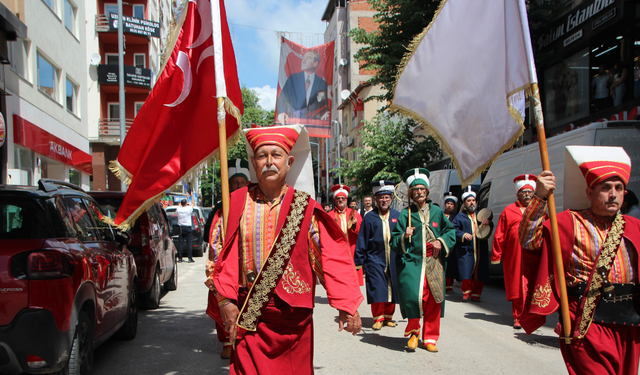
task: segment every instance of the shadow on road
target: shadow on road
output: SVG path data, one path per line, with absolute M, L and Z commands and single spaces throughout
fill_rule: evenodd
M 320 296 L 316 295 L 314 300 L 315 304 L 329 304 L 328 299 L 327 297 Z
M 478 320 L 482 320 L 493 323 L 502 325 L 513 326 L 513 321 L 511 316 L 497 315 L 482 313 L 474 312 L 465 313 L 465 318 L 469 319 Z
M 371 345 L 382 347 L 393 351 L 404 352 L 405 350 L 408 339 L 403 337 L 390 337 L 379 334 L 376 332 L 384 332 L 385 328 L 380 331 L 367 330 L 358 335 L 361 342 Z M 401 329 L 398 327 L 393 328 L 386 328 L 389 329 Z
M 175 375 L 184 374 L 227 373 L 229 361 L 220 359 L 219 355 L 222 349 L 222 344 L 218 341 L 213 320 L 207 316 L 204 310 L 188 311 L 171 308 L 165 308 L 161 307 L 155 310 L 140 310 L 137 337 L 130 341 L 120 341 L 111 339 L 95 350 L 94 357 L 94 375 L 109 374 L 134 374 L 145 375 L 170 374 Z
M 528 335 L 524 332 L 520 332 L 514 333 L 514 337 L 532 346 L 541 348 L 548 349 L 560 350 L 559 338 L 556 336 L 555 337 L 543 335 L 539 335 L 535 333 Z

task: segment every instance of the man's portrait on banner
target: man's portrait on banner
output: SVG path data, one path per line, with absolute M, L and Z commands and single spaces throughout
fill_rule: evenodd
M 324 127 L 330 129 L 331 99 L 331 87 L 333 72 L 333 42 L 319 46 L 307 48 L 289 41 L 283 38 L 281 57 L 281 64 L 278 95 L 276 107 L 276 122 L 280 124 L 306 124 L 310 134 L 314 134 L 314 129 L 323 133 L 313 136 L 329 136 L 330 134 L 324 135 Z

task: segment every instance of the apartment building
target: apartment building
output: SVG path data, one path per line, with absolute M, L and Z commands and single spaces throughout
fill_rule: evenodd
M 84 56 L 87 61 L 88 79 L 87 96 L 89 100 L 88 109 L 88 138 L 91 146 L 93 174 L 92 189 L 101 191 L 106 190 L 121 190 L 121 182 L 108 170 L 109 162 L 117 158 L 121 143 L 119 113 L 118 55 L 117 4 L 114 0 L 87 1 L 87 21 L 86 34 L 87 46 Z M 128 0 L 123 5 L 124 45 L 125 99 L 125 115 L 127 132 L 150 92 L 161 68 L 161 57 L 170 23 L 174 16 L 175 0 Z
M 8 43 L 8 66 L 3 66 L 5 117 L 7 135 L 5 143 L 6 171 L 3 176 L 3 183 L 34 185 L 41 178 L 49 178 L 71 182 L 89 189 L 92 170 L 87 130 L 86 62 L 84 36 L 85 32 L 84 13 L 84 2 L 68 0 L 1 0 L 6 10 L 3 14 L 15 16 L 25 27 L 17 29 L 16 40 Z

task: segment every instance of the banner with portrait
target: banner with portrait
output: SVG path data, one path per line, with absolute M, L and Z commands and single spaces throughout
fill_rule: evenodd
M 275 119 L 276 125 L 300 124 L 305 125 L 310 137 L 320 137 L 327 138 L 331 137 L 331 122 L 332 90 L 334 62 L 334 41 L 313 47 L 306 47 L 283 38 L 281 40 L 281 49 L 277 93 L 276 114 Z

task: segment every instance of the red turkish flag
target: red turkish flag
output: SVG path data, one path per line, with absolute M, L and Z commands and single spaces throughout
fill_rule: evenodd
M 136 218 L 171 187 L 195 171 L 219 149 L 217 97 L 225 97 L 227 135 L 230 140 L 238 131 L 243 105 L 234 52 L 228 28 L 223 0 L 189 0 L 185 5 L 176 29 L 178 33 L 171 53 L 151 93 L 135 119 L 115 162 L 111 163 L 110 170 L 130 184 L 114 223 L 125 228 L 134 223 Z

